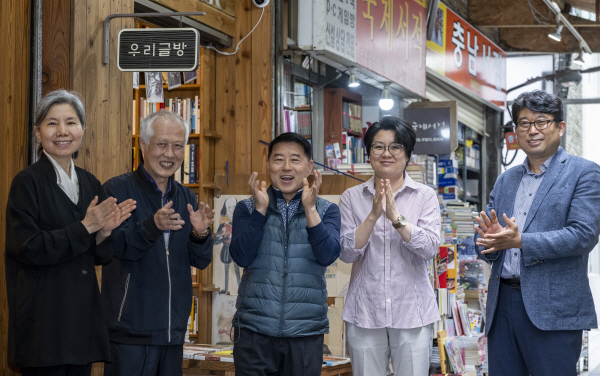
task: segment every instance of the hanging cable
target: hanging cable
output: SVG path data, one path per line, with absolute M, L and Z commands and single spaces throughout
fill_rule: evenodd
M 264 14 L 265 9 L 263 6 L 262 11 L 260 17 L 258 21 L 251 31 L 243 38 L 239 41 L 234 52 L 223 52 L 217 49 L 213 46 L 211 44 L 204 46 L 200 46 L 202 47 L 213 50 L 220 54 L 224 55 L 228 55 L 230 56 L 235 54 L 238 52 L 239 46 L 250 34 L 254 31 L 261 21 Z
M 545 16 L 539 11 L 531 4 L 530 0 L 527 0 L 530 10 L 531 13 L 533 17 L 538 23 L 538 24 L 545 25 L 550 24 L 547 22 L 551 19 L 550 18 Z M 543 19 L 546 21 L 539 21 L 538 16 Z

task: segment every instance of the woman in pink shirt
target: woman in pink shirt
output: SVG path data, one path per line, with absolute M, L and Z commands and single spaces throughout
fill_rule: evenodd
M 430 283 L 427 265 L 439 250 L 441 221 L 437 194 L 429 187 L 415 182 L 404 172 L 416 143 L 416 135 L 411 125 L 402 119 L 386 116 L 369 128 L 364 138 L 365 143 L 375 175 L 368 181 L 345 191 L 340 200 L 341 219 L 341 260 L 353 264 L 350 283 L 342 319 L 346 321 L 349 346 L 353 367 L 353 375 L 386 375 L 390 357 L 395 375 L 428 376 L 433 335 L 432 324 L 440 318 L 433 289 Z

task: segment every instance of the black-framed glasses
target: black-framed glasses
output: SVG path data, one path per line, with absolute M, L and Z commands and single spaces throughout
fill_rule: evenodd
M 537 130 L 542 130 L 546 129 L 549 125 L 551 123 L 555 121 L 554 119 L 549 120 L 545 119 L 540 119 L 532 122 L 526 121 L 521 121 L 516 124 L 516 129 L 520 131 L 527 131 L 530 129 L 531 125 L 534 125 Z
M 371 146 L 372 152 L 375 155 L 381 155 L 385 153 L 386 149 L 388 150 L 391 155 L 397 155 L 401 153 L 404 149 L 404 148 L 403 144 L 393 143 L 388 146 L 381 144 L 378 143 Z

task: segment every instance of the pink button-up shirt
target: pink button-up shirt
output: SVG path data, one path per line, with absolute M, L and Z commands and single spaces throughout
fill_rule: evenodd
M 343 320 L 363 328 L 394 328 L 401 329 L 421 327 L 437 321 L 440 317 L 433 289 L 429 279 L 428 264 L 438 251 L 440 240 L 441 217 L 437 195 L 430 187 L 414 182 L 406 173 L 404 184 L 394 196 L 398 212 L 403 215 L 411 225 L 411 242 L 405 242 L 385 214 L 385 210 L 377 221 L 366 245 L 359 249 L 355 249 L 355 229 L 362 224 L 372 209 L 374 193 L 374 179 L 344 191 L 339 204 L 341 215 L 341 260 L 348 263 L 353 263 L 349 288 L 343 313 Z

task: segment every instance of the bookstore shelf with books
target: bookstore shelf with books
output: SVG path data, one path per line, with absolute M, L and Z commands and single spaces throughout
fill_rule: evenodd
M 313 100 L 312 95 L 312 86 L 294 76 L 291 63 L 284 64 L 282 110 L 282 118 L 277 129 L 277 135 L 287 132 L 293 132 L 301 134 L 308 139 L 312 139 L 312 109 L 311 105 Z
M 366 128 L 363 128 L 362 113 L 362 96 L 343 88 L 328 88 L 323 91 L 324 103 L 324 129 L 325 161 L 329 167 L 334 168 L 339 167 L 348 171 L 348 166 L 352 166 L 350 170 L 367 170 L 370 168 L 369 161 L 364 144 L 363 138 Z
M 440 312 L 441 320 L 435 324 L 434 352 L 436 355 L 432 362 L 432 367 L 442 374 L 467 375 L 482 375 L 488 372 L 486 359 L 487 347 L 484 334 L 487 290 L 487 284 L 490 272 L 489 265 L 478 259 L 475 251 L 474 232 L 475 218 L 481 208 L 481 158 L 480 147 L 483 138 L 459 122 L 459 148 L 449 155 L 438 155 L 437 160 L 437 189 L 441 212 L 441 244 L 439 254 L 435 257 L 432 267 L 431 274 Z

